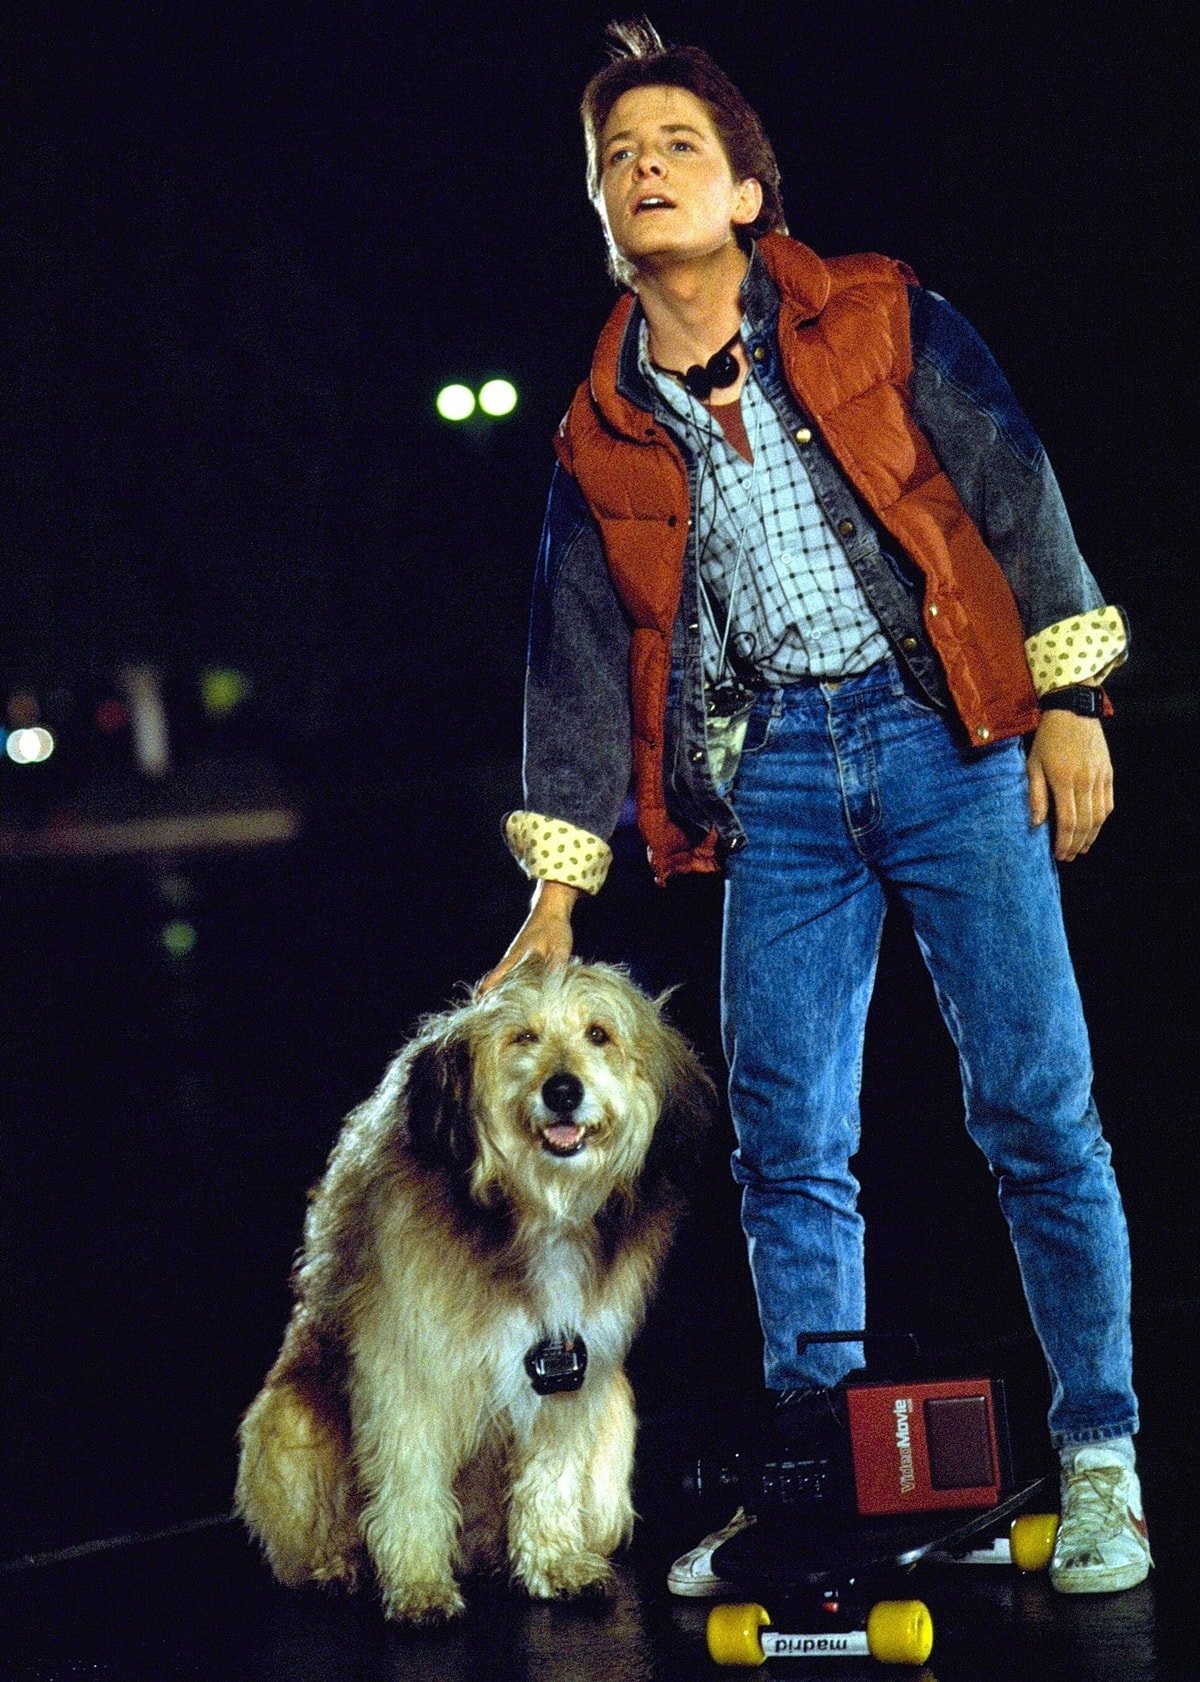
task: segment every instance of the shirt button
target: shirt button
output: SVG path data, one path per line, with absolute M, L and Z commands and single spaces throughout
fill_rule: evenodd
M 846 538 L 852 537 L 855 533 L 856 529 L 855 522 L 847 518 L 839 522 L 838 527 L 838 531 L 840 535 Z
M 753 358 L 756 363 L 760 363 L 765 360 L 766 352 L 764 347 L 760 345 L 755 348 L 753 352 Z
M 802 446 L 811 443 L 813 435 L 811 430 L 807 427 L 800 427 L 794 434 L 795 441 Z
M 938 603 L 934 602 L 929 604 L 928 609 L 928 613 L 931 618 L 936 618 L 939 612 Z
M 914 636 L 908 636 L 902 639 L 901 644 L 902 649 L 907 652 L 914 652 L 918 650 L 919 646 L 919 640 Z
M 693 749 L 689 756 L 692 763 L 698 764 L 704 759 L 704 750 L 700 749 Z
M 700 624 L 694 621 L 688 624 L 687 629 L 689 634 L 697 634 L 700 629 Z
M 991 735 L 990 729 L 986 726 L 980 726 L 976 727 L 975 734 L 978 739 L 985 742 L 989 740 Z

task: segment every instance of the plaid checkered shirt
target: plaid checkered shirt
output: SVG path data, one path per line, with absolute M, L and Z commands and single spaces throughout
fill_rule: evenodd
M 695 458 L 705 673 L 710 682 L 728 674 L 729 662 L 720 658 L 728 618 L 728 646 L 771 685 L 784 685 L 808 677 L 833 681 L 865 670 L 887 653 L 889 644 L 876 615 L 816 497 L 800 454 L 755 377 L 746 378 L 740 402 L 753 462 L 744 460 L 706 407 L 649 361 L 647 327 L 641 322 L 640 364 L 678 423 L 680 439 Z

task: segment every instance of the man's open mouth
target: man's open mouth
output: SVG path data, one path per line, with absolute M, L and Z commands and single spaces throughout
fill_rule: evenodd
M 583 1149 L 587 1141 L 587 1129 L 578 1123 L 564 1122 L 556 1122 L 542 1130 L 542 1144 L 544 1149 L 557 1156 L 573 1156 Z
M 675 208 L 674 202 L 660 195 L 650 195 L 636 202 L 634 212 L 636 216 L 644 212 L 653 211 L 669 210 Z

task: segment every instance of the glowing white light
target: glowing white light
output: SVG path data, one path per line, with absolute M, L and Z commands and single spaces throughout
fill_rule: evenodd
M 510 414 L 517 406 L 518 396 L 516 388 L 509 380 L 500 377 L 486 381 L 479 393 L 479 406 L 488 416 L 499 417 Z
M 456 383 L 444 386 L 438 394 L 436 401 L 437 412 L 446 421 L 459 422 L 469 418 L 476 406 L 475 396 L 468 386 Z
M 48 759 L 54 750 L 54 738 L 49 730 L 41 726 L 15 730 L 9 734 L 5 747 L 7 754 L 14 763 L 21 765 L 41 763 Z

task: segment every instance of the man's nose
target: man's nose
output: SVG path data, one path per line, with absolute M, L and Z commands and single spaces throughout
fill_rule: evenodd
M 639 178 L 661 176 L 664 168 L 661 158 L 655 153 L 647 151 L 642 151 L 635 160 L 635 175 Z

